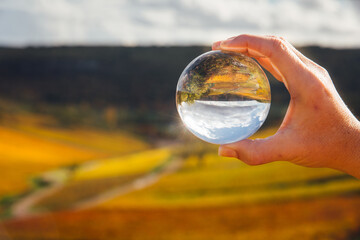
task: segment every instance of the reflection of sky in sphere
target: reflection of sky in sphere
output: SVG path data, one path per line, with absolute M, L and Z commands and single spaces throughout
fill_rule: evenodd
M 187 128 L 195 135 L 204 140 L 212 143 L 221 144 L 233 142 L 247 138 L 257 131 L 265 120 L 270 107 L 270 103 L 263 103 L 253 100 L 249 101 L 196 101 L 192 104 L 190 104 L 183 102 L 178 108 L 180 115 Z

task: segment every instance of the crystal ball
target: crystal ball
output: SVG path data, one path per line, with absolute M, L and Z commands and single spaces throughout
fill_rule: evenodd
M 217 144 L 225 144 L 239 141 L 249 137 L 257 131 L 264 122 L 268 114 L 270 108 L 271 96 L 269 83 L 265 74 L 256 61 L 249 57 L 239 53 L 219 51 L 210 51 L 199 56 L 189 63 L 182 73 L 178 81 L 176 92 L 176 104 L 178 112 L 182 121 L 188 130 L 201 139 L 207 142 Z

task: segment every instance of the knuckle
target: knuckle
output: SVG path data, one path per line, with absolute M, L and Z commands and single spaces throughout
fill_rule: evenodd
M 249 38 L 253 35 L 247 34 L 242 34 L 237 37 L 240 37 Z
M 240 40 L 242 40 L 246 42 L 248 41 L 252 41 L 251 40 L 252 35 L 248 34 L 242 34 L 237 36 L 236 35 L 235 39 Z
M 287 48 L 286 41 L 279 37 L 272 37 L 270 38 L 272 42 L 272 44 L 274 49 L 278 51 L 287 51 Z
M 272 39 L 276 39 L 286 42 L 288 41 L 283 37 L 281 36 L 271 35 L 265 35 L 268 37 Z
M 307 96 L 306 101 L 310 103 L 317 102 L 320 106 L 323 102 L 323 100 L 327 99 L 328 94 L 329 96 L 329 92 L 328 79 L 320 72 L 310 72 L 309 75 L 309 81 L 307 81 L 307 94 L 303 96 Z
M 278 38 L 285 42 L 287 42 L 287 40 L 283 37 L 281 36 Z
M 314 67 L 308 68 L 308 73 L 312 81 L 311 80 L 311 85 L 316 88 L 323 87 L 324 83 L 327 83 L 329 79 L 331 79 L 329 74 L 327 70 L 324 68 L 318 65 L 317 65 Z
M 318 65 L 319 70 L 322 74 L 324 76 L 329 77 L 330 76 L 327 70 L 328 69 L 323 68 L 325 67 L 319 66 Z

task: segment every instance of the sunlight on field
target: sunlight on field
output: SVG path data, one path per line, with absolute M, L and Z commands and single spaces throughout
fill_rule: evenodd
M 262 240 L 266 239 L 283 240 L 306 240 L 315 239 L 319 240 L 340 239 L 354 240 L 358 238 L 345 237 L 359 227 L 359 214 L 356 210 L 360 201 L 360 197 L 346 198 L 321 198 L 309 201 L 295 201 L 271 204 L 260 204 L 244 206 L 236 206 L 190 209 L 183 208 L 165 209 L 127 209 L 123 208 L 115 209 L 92 209 L 83 211 L 61 212 L 29 219 L 21 219 L 4 223 L 3 227 L 4 231 L 0 231 L 0 237 L 7 233 L 17 239 L 90 239 L 101 239 L 105 240 L 120 239 L 131 239 L 135 240 L 156 239 L 178 240 L 183 239 L 197 240 L 201 239 L 212 240 L 226 240 L 230 239 L 245 240 Z
M 2 46 L 0 50 L 0 175 L 0 240 L 239 240 L 360 240 L 360 181 L 344 173 L 329 169 L 304 168 L 287 162 L 275 162 L 260 166 L 249 166 L 236 159 L 217 156 L 218 145 L 206 143 L 198 139 L 186 129 L 177 113 L 174 95 L 179 72 L 197 55 L 210 50 L 210 46 L 186 47 L 182 46 L 166 47 L 99 46 L 95 47 L 72 46 L 46 47 L 12 47 Z M 360 114 L 359 73 L 359 49 L 334 49 L 313 46 L 299 48 L 300 52 L 326 67 L 344 101 L 356 116 Z M 289 102 L 293 102 L 285 86 L 266 71 L 271 87 L 272 103 L 266 122 L 250 139 L 265 138 L 276 133 L 286 113 Z M 245 89 L 240 89 L 236 94 L 248 95 L 249 76 L 236 76 L 241 79 L 226 78 L 222 75 L 210 80 L 218 94 L 239 80 Z M 86 1 L 89 7 L 72 9 L 65 13 L 77 27 L 79 17 L 86 17 L 87 9 L 95 7 L 94 2 L 109 6 L 109 1 Z M 28 6 L 30 10 L 53 3 L 50 14 L 59 21 L 56 3 L 61 1 L 38 1 Z M 134 1 L 137 7 L 144 2 L 150 10 L 160 10 L 163 1 Z M 306 1 L 307 18 L 316 15 L 312 8 L 317 1 Z M 191 15 L 199 15 L 199 10 L 188 5 L 186 20 Z M 25 27 L 33 23 L 26 12 L 16 15 L 16 21 L 22 18 L 29 20 Z M 262 19 L 261 14 L 246 12 L 246 8 L 239 11 L 239 16 L 255 15 Z M 264 92 L 257 92 L 259 99 L 270 99 Z M 5 8 L 16 4 L 21 1 L 7 1 Z M 147 15 L 138 11 L 136 21 Z M 233 100 L 234 96 L 227 98 L 219 95 L 220 100 Z M 179 6 L 173 1 L 164 5 Z M 321 5 L 334 8 L 334 4 L 325 4 Z M 54 31 L 66 29 L 55 26 Z M 100 8 L 95 12 L 103 16 Z M 2 22 L 5 27 L 13 23 Z M 95 27 L 106 24 L 100 21 Z M 114 2 L 133 2 L 114 0 L 110 5 Z M 357 2 L 333 0 L 334 2 Z M 203 86 L 192 86 L 198 90 Z M 216 2 L 207 1 L 210 6 Z
M 21 126 L 20 129 L 25 132 L 33 134 L 37 136 L 68 143 L 68 144 L 72 144 L 78 147 L 87 148 L 98 151 L 106 156 L 133 152 L 143 150 L 149 147 L 145 142 L 135 138 L 136 137 L 130 135 L 123 132 L 115 131 L 103 131 L 92 129 L 57 129 L 43 128 L 28 126 Z
M 164 177 L 154 185 L 142 190 L 133 192 L 100 205 L 105 208 L 122 207 L 131 207 L 135 208 L 152 207 L 200 207 L 255 203 L 273 201 L 280 201 L 338 194 L 357 191 L 360 190 L 360 183 L 353 178 L 330 169 L 310 169 L 297 166 L 286 163 L 274 163 L 266 165 L 254 167 L 247 166 L 239 161 L 220 158 L 210 154 L 205 156 L 202 165 L 198 166 L 194 157 L 191 157 L 181 170 L 171 175 Z
M 155 174 L 156 170 L 159 170 L 165 163 L 169 161 L 171 155 L 169 149 L 160 149 L 144 151 L 138 154 L 131 154 L 118 158 L 106 159 L 87 163 L 74 170 L 63 186 L 48 196 L 43 198 L 34 205 L 32 209 L 52 211 L 57 210 L 62 210 L 74 207 L 79 207 L 83 208 L 83 205 L 95 204 L 103 197 L 106 199 L 120 195 L 124 192 L 132 191 L 134 187 L 138 188 L 141 184 L 145 188 L 146 180 L 141 181 L 134 185 L 134 182 L 150 174 Z
M 171 155 L 171 150 L 163 148 L 165 149 L 148 150 L 137 153 L 115 158 L 107 159 L 100 161 L 94 162 L 90 162 L 78 168 L 73 174 L 71 178 L 72 181 L 76 181 L 89 179 L 104 178 L 114 177 L 119 176 L 139 174 L 148 172 L 157 166 L 163 163 L 168 160 Z
M 314 236 L 322 236 L 315 239 L 341 239 L 357 229 L 359 215 L 354 211 L 360 200 L 356 194 L 360 189 L 360 183 L 352 177 L 330 169 L 316 169 L 306 168 L 283 162 L 277 162 L 260 166 L 248 166 L 236 159 L 218 157 L 216 152 L 217 146 L 190 141 L 172 148 L 145 149 L 136 153 L 120 154 L 111 158 L 98 157 L 85 162 L 78 160 L 79 164 L 69 170 L 65 180 L 59 188 L 35 202 L 27 211 L 56 211 L 28 220 L 21 218 L 6 221 L 3 225 L 8 234 L 19 238 L 70 239 L 90 239 L 89 236 L 99 239 L 144 239 L 145 234 L 150 239 L 260 239 L 265 239 L 272 235 L 276 239 L 310 239 Z M 44 129 L 33 130 L 24 128 L 15 132 L 52 144 L 60 144 L 76 149 L 81 145 L 87 145 L 82 151 L 93 149 L 102 149 L 98 145 L 93 148 L 81 141 L 78 135 L 80 131 L 74 130 L 74 138 L 69 130 L 49 132 Z M 44 171 L 54 178 L 58 171 L 48 172 L 48 166 L 35 158 L 33 163 L 17 160 L 21 165 L 14 166 L 11 162 L 7 162 L 9 183 L 12 178 L 15 184 L 24 184 L 26 178 L 37 171 Z M 183 156 L 182 164 L 177 171 L 167 173 L 157 181 L 141 187 L 136 187 L 136 181 Z M 275 133 L 277 129 L 271 128 L 257 133 L 253 138 L 262 138 Z M 78 210 L 85 206 L 94 206 L 86 210 Z M 16 166 L 25 166 L 27 170 L 21 167 L 17 174 Z M 61 166 L 59 159 L 52 164 Z M 78 211 L 62 211 L 76 208 Z M 108 238 L 103 235 L 110 231 Z M 3 233 L 0 228 L 0 238 Z M 16 130 L 6 129 L 11 132 Z
M 0 170 L 3 180 L 0 185 L 0 195 L 9 191 L 14 192 L 25 189 L 24 188 L 27 184 L 30 177 L 43 171 L 63 165 L 81 162 L 101 156 L 99 152 L 89 149 L 78 148 L 70 145 L 40 138 L 17 130 L 1 127 L 0 128 L 0 138 L 3 139 L 0 143 Z
M 48 165 L 32 163 L 24 162 L 18 162 L 0 159 L 0 172 L 2 179 L 0 185 L 0 197 L 4 195 L 11 194 L 16 194 L 23 191 L 28 189 L 30 184 L 30 178 L 36 174 L 38 174 L 49 169 Z
M 30 178 L 43 172 L 62 166 L 71 165 L 80 163 L 91 160 L 120 155 L 147 149 L 149 145 L 125 133 L 85 129 L 53 129 L 46 127 L 40 125 L 49 119 L 25 115 L 16 119 L 11 126 L 0 126 L 0 158 L 0 172 L 3 179 L 0 185 L 0 195 L 19 192 L 25 190 L 29 183 Z
M 0 127 L 0 137 L 6 141 L 0 141 L 0 157 L 6 161 L 18 162 L 39 163 L 51 166 L 57 166 L 63 164 L 67 164 L 75 162 L 82 161 L 98 157 L 101 154 L 95 150 L 78 148 L 69 144 L 57 142 L 50 139 L 45 139 L 14 129 Z
M 360 191 L 360 183 L 352 177 L 331 169 L 320 169 L 300 167 L 286 162 L 276 162 L 260 166 L 249 166 L 235 159 L 218 157 L 214 148 L 201 155 L 191 155 L 185 160 L 182 168 L 175 173 L 164 177 L 155 184 L 145 189 L 139 190 L 106 202 L 99 207 L 104 208 L 129 207 L 133 208 L 196 207 L 225 206 L 231 204 L 244 204 L 266 202 L 287 201 L 295 199 L 303 199 L 355 192 Z M 267 129 L 256 134 L 253 138 L 262 138 L 275 133 L 277 129 Z

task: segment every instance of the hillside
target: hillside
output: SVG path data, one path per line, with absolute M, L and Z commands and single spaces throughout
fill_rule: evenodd
M 22 103 L 27 103 L 27 107 L 37 112 L 48 113 L 62 119 L 67 124 L 77 123 L 77 118 L 71 119 L 68 115 L 91 115 L 87 109 L 94 111 L 112 107 L 126 111 L 118 114 L 118 123 L 131 122 L 168 122 L 172 120 L 175 109 L 175 89 L 178 78 L 185 67 L 192 59 L 204 52 L 210 50 L 208 47 L 196 46 L 192 47 L 74 47 L 0 48 L 0 97 Z M 360 49 L 354 49 L 339 50 L 315 47 L 304 47 L 299 50 L 326 68 L 332 77 L 335 84 L 345 101 L 356 114 L 360 114 L 360 83 L 358 79 L 360 71 L 357 65 L 360 60 Z M 272 96 L 272 108 L 269 119 L 277 119 L 281 118 L 286 108 L 289 98 L 282 84 L 276 81 L 268 74 L 271 82 Z M 73 106 L 73 112 L 61 110 L 62 106 Z
M 180 123 L 175 106 L 175 88 L 180 73 L 191 60 L 210 48 L 200 47 L 55 47 L 51 48 L 28 48 L 20 49 L 0 48 L 0 173 L 3 178 L 0 185 L 0 239 L 36 240 L 41 239 L 68 240 L 81 239 L 175 239 L 268 239 L 285 240 L 292 239 L 358 239 L 360 235 L 360 212 L 356 210 L 360 203 L 360 181 L 348 175 L 331 169 L 306 168 L 281 161 L 259 166 L 248 166 L 236 159 L 217 157 L 217 146 L 203 142 L 188 133 Z M 360 50 L 341 50 L 308 47 L 299 49 L 305 54 L 327 68 L 346 103 L 356 114 L 360 114 L 360 96 L 359 69 Z M 263 138 L 274 134 L 285 113 L 289 97 L 283 85 L 270 77 L 272 96 L 271 110 L 265 125 L 251 138 Z

